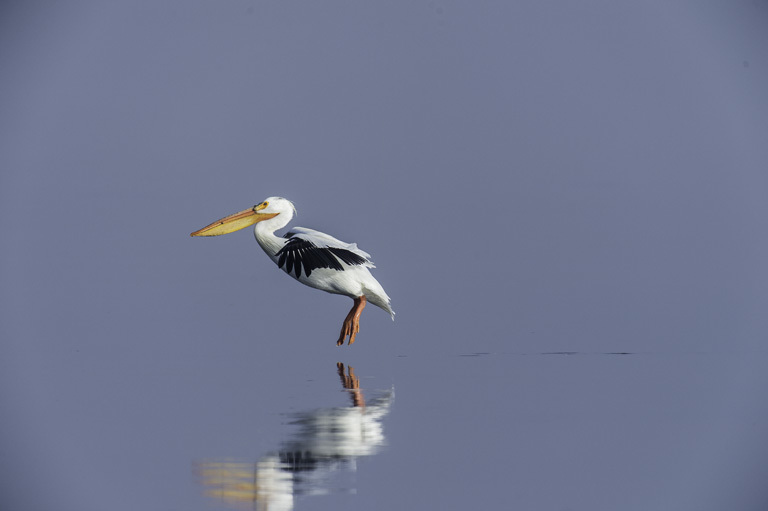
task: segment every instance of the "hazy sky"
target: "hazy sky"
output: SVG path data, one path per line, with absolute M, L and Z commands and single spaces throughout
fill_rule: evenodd
M 464 417 L 489 387 L 504 406 L 480 428 L 502 453 L 517 452 L 528 464 L 542 453 L 518 451 L 496 426 L 514 418 L 541 426 L 535 403 L 580 407 L 548 410 L 564 430 L 626 410 L 627 430 L 647 431 L 658 453 L 701 423 L 686 449 L 702 456 L 692 474 L 682 486 L 689 490 L 734 473 L 721 498 L 702 491 L 702 502 L 734 504 L 733 494 L 756 506 L 759 485 L 741 474 L 765 474 L 768 462 L 757 425 L 768 423 L 763 397 L 768 295 L 768 9 L 764 2 L 284 2 L 187 0 L 164 2 L 5 2 L 0 9 L 0 221 L 2 232 L 0 307 L 3 480 L 9 500 L 30 494 L 29 509 L 98 509 L 111 494 L 124 509 L 207 509 L 205 500 L 165 481 L 177 461 L 214 455 L 220 427 L 269 438 L 242 455 L 253 460 L 278 445 L 282 434 L 277 414 L 324 405 L 301 382 L 328 379 L 326 392 L 338 392 L 333 363 L 341 358 L 369 376 L 374 389 L 399 388 L 390 421 L 392 451 L 365 464 L 402 467 L 398 446 L 421 442 L 404 425 L 439 427 L 444 413 Z M 299 286 L 272 265 L 247 231 L 211 239 L 191 239 L 188 233 L 272 195 L 293 199 L 299 213 L 293 224 L 318 229 L 370 251 L 397 315 L 397 322 L 372 307 L 364 312 L 357 344 L 340 352 L 334 341 L 351 301 Z M 557 367 L 520 356 L 549 352 L 628 352 L 658 357 L 636 367 L 594 364 Z M 533 510 L 551 472 L 545 469 L 526 483 L 529 493 L 483 488 L 490 501 Z M 549 400 L 563 387 L 599 393 L 624 386 L 638 401 L 579 401 L 595 394 L 573 392 L 572 401 Z M 538 509 L 600 509 L 599 503 L 571 493 Z M 236 419 L 246 388 L 274 390 L 245 416 L 249 425 Z M 698 403 L 671 426 L 650 404 L 660 400 L 676 411 L 681 403 Z M 437 470 L 433 486 L 397 490 L 446 503 L 434 490 L 451 478 Z M 136 451 L 164 446 L 151 476 Z M 444 382 L 475 365 L 479 380 Z M 685 473 L 693 459 L 683 457 L 663 474 Z M 659 502 L 675 501 L 675 485 L 658 488 Z M 519 402 L 520 373 L 534 392 Z M 744 440 L 736 446 L 716 443 L 727 432 Z M 638 448 L 612 457 L 631 460 L 649 447 Z M 412 406 L 407 402 L 426 388 L 436 391 Z M 496 354 L 492 361 L 461 356 L 480 352 Z M 489 469 L 508 474 L 502 455 Z M 674 509 L 703 509 L 694 498 Z M 575 455 L 561 461 L 567 469 L 579 467 Z M 136 503 L 118 493 L 134 487 Z M 190 410 L 206 410 L 190 425 Z M 589 374 L 604 375 L 593 389 Z M 686 354 L 711 356 L 700 363 Z

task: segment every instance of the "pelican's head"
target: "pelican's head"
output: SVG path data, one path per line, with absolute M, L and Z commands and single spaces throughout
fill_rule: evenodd
M 280 220 L 276 222 L 272 230 L 276 230 L 288 224 L 296 211 L 292 202 L 286 199 L 279 197 L 269 197 L 262 202 L 250 208 L 220 219 L 197 231 L 191 233 L 191 236 L 216 236 L 233 232 L 244 228 L 262 221 L 269 220 L 279 216 Z

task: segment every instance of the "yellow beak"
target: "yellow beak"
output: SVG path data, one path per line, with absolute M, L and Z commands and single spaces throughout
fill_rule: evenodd
M 259 222 L 265 220 L 275 217 L 279 213 L 260 213 L 259 211 L 267 206 L 263 203 L 249 209 L 230 215 L 218 220 L 199 230 L 190 234 L 194 237 L 199 236 L 216 236 L 231 233 Z

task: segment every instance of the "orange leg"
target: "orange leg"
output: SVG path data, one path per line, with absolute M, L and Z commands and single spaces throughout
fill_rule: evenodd
M 354 344 L 356 335 L 359 331 L 359 319 L 362 312 L 366 305 L 367 300 L 364 295 L 362 295 L 354 299 L 354 304 L 344 321 L 339 338 L 337 342 L 337 346 L 343 345 L 346 337 L 349 336 L 349 345 Z

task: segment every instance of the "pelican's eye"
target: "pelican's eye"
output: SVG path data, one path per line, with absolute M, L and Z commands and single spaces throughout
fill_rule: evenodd
M 253 207 L 252 210 L 255 212 L 265 209 L 268 205 L 269 203 L 265 201 Z

